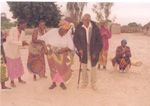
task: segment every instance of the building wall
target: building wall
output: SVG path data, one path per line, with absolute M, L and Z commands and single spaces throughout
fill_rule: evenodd
M 150 27 L 149 27 L 147 35 L 150 35 Z
M 147 29 L 143 29 L 143 34 L 146 35 L 147 35 L 148 32 Z
M 120 24 L 112 24 L 111 27 L 111 33 L 114 34 L 120 34 L 121 32 L 121 28 Z
M 120 34 L 121 32 L 121 28 L 120 24 L 114 23 L 108 23 L 106 27 L 110 30 L 111 34 Z
M 126 26 L 122 26 L 121 29 L 121 33 L 135 33 L 143 31 L 142 30 L 142 28 L 140 27 L 134 27 Z

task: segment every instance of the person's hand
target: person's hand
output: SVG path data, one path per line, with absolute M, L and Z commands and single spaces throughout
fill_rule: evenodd
M 106 36 L 107 34 L 107 32 L 105 32 L 104 31 L 103 36 Z
M 47 44 L 47 47 L 51 48 L 51 45 L 49 44 Z
M 24 46 L 28 46 L 29 44 L 25 41 L 23 41 L 22 44 Z
M 80 50 L 79 52 L 81 56 L 82 59 L 83 56 L 83 50 Z
M 95 55 L 92 55 L 92 58 L 93 60 L 97 58 L 96 57 Z
M 44 50 L 44 51 L 47 56 L 48 52 L 47 48 L 44 49 Z
M 42 54 L 46 52 L 45 51 L 43 47 L 42 46 L 41 52 Z
M 64 50 L 63 49 L 59 49 L 57 52 L 58 54 L 62 54 Z
M 6 33 L 3 33 L 2 39 L 6 39 L 6 38 L 9 34 L 5 32 Z

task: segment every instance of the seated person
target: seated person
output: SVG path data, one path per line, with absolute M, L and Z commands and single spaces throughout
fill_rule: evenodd
M 131 60 L 130 62 L 131 53 L 130 49 L 127 45 L 126 47 L 127 43 L 127 42 L 125 39 L 121 41 L 121 46 L 117 47 L 116 54 L 115 58 L 113 58 L 112 63 L 116 71 L 117 69 L 117 65 L 119 65 L 119 68 L 120 72 L 126 72 L 131 66 Z

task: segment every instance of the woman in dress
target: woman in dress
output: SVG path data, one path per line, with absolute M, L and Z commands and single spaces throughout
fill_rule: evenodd
M 10 78 L 11 84 L 12 87 L 16 87 L 15 82 L 14 84 L 14 79 L 17 78 L 19 82 L 25 84 L 26 82 L 21 79 L 21 77 L 24 73 L 24 70 L 21 59 L 20 47 L 23 46 L 28 46 L 28 44 L 25 40 L 24 42 L 25 33 L 24 31 L 26 27 L 26 22 L 23 20 L 19 20 L 18 22 L 18 26 L 16 27 L 11 28 L 10 33 L 9 31 L 9 35 L 6 40 L 6 50 L 5 48 L 6 59 L 7 63 L 6 64 L 8 71 L 8 77 Z
M 5 84 L 6 81 L 8 81 L 8 77 L 6 75 L 7 68 L 6 67 L 6 59 L 4 50 L 3 45 L 3 44 L 6 40 L 6 38 L 8 34 L 4 33 L 6 34 L 1 33 L 1 56 L 0 54 L 1 58 L 1 62 L 0 73 L 1 74 L 0 77 L 1 89 L 5 89 L 9 90 L 12 88 L 8 88 Z
M 45 64 L 44 53 L 47 53 L 47 49 L 44 41 L 39 39 L 46 33 L 45 24 L 46 23 L 42 20 L 40 21 L 39 22 L 38 28 L 35 28 L 32 35 L 32 40 L 29 47 L 29 53 L 28 60 L 27 64 L 28 70 L 34 74 L 33 76 L 33 80 L 37 81 L 35 80 L 38 80 L 36 78 L 36 74 L 40 76 L 41 77 L 48 78 L 45 75 Z
M 74 49 L 73 41 L 72 40 L 70 36 L 71 31 L 70 29 L 70 25 L 67 21 L 63 20 L 64 21 L 61 21 L 59 25 L 61 27 L 52 29 L 45 34 L 41 39 L 45 41 L 45 42 L 48 47 L 48 52 L 47 59 L 48 57 L 48 62 L 50 69 L 51 73 L 52 81 L 53 82 L 49 89 L 52 89 L 56 87 L 56 82 L 58 82 L 60 83 L 60 87 L 65 90 L 66 89 L 65 82 L 67 83 L 71 77 L 72 73 L 71 74 L 71 69 L 68 67 L 67 62 L 68 51 L 70 51 Z

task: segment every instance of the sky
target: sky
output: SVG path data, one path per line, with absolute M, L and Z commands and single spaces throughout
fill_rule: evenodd
M 114 18 L 112 17 L 116 17 L 115 23 L 118 23 L 122 25 L 126 25 L 131 22 L 136 22 L 137 24 L 141 24 L 142 26 L 148 23 L 149 21 L 150 23 L 150 1 L 142 1 L 144 0 L 140 1 L 133 2 L 127 1 L 128 2 L 120 1 L 111 1 L 115 3 L 114 4 L 112 8 L 111 9 L 111 14 L 109 18 L 110 20 Z M 97 2 L 85 1 L 89 3 L 88 4 L 85 8 L 83 14 L 88 13 L 91 15 L 91 19 L 94 21 L 98 21 L 96 19 L 96 15 L 92 10 L 93 4 L 94 4 Z M 1 13 L 4 12 L 6 13 L 7 17 L 8 18 L 12 20 L 13 21 L 15 20 L 13 19 L 12 18 L 12 14 L 9 10 L 9 7 L 7 3 L 5 2 L 7 1 L 1 1 Z M 66 3 L 69 1 L 61 2 L 63 1 L 59 1 L 57 2 L 58 6 L 62 5 L 61 9 L 62 13 L 65 13 L 66 11 Z

